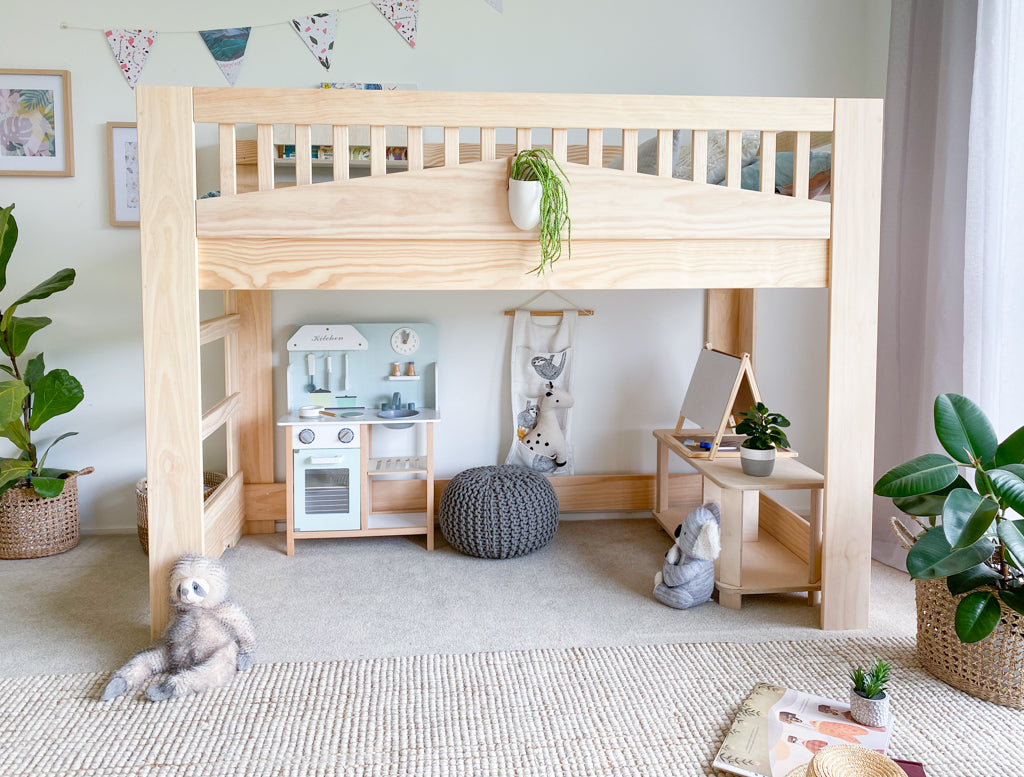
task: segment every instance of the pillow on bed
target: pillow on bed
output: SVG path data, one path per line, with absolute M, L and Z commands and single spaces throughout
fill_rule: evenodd
M 727 143 L 725 130 L 708 132 L 708 183 L 718 184 L 725 180 Z M 673 177 L 692 180 L 692 169 L 691 136 L 689 132 L 677 130 L 673 132 Z M 639 173 L 657 174 L 657 135 L 639 144 L 637 169 Z M 744 131 L 742 135 L 742 165 L 748 165 L 756 159 L 761 134 L 756 131 Z M 618 156 L 608 166 L 615 169 L 622 169 L 622 157 Z
M 812 151 L 810 155 L 809 176 L 810 174 L 809 194 L 812 198 L 822 193 L 830 181 L 831 155 L 830 151 Z M 776 158 L 775 192 L 792 195 L 793 173 L 793 152 L 778 152 Z M 760 157 L 744 167 L 741 172 L 743 189 L 758 190 L 760 186 Z

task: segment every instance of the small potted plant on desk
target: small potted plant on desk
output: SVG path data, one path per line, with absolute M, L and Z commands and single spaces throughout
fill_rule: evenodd
M 852 669 L 849 676 L 852 684 L 850 696 L 851 714 L 855 721 L 863 725 L 873 727 L 885 727 L 889 718 L 889 702 L 885 687 L 890 678 L 891 664 L 878 658 L 866 672 L 860 665 Z
M 778 447 L 789 448 L 789 442 L 782 428 L 790 426 L 790 421 L 780 414 L 771 412 L 762 402 L 758 402 L 749 411 L 740 414 L 742 419 L 735 429 L 736 433 L 746 435 L 747 439 L 742 444 L 740 450 L 741 466 L 744 473 L 751 476 L 766 477 L 772 475 Z
M 562 229 L 567 229 L 567 258 L 571 257 L 571 228 L 565 184 L 568 180 L 564 172 L 550 151 L 546 149 L 527 149 L 520 152 L 512 159 L 509 176 L 509 212 L 513 222 L 519 229 L 530 230 L 539 225 L 539 242 L 541 253 L 541 262 L 531 271 L 541 276 L 562 254 Z

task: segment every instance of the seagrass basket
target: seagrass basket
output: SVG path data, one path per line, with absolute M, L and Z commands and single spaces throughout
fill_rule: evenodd
M 148 501 L 147 478 L 140 478 L 136 484 L 137 520 L 138 537 L 143 551 L 148 555 Z M 203 472 L 203 490 L 204 500 L 210 496 L 213 492 L 226 478 L 225 474 L 214 472 Z
M 1000 601 L 1001 612 L 1000 623 L 988 637 L 976 643 L 961 643 L 956 633 L 954 623 L 956 607 L 963 597 L 950 594 L 944 579 L 931 580 L 916 580 L 917 630 L 917 654 L 923 668 L 942 681 L 977 698 L 1018 709 L 1024 709 L 1024 617 Z M 909 549 L 914 539 L 897 518 L 889 522 L 901 543 Z
M 0 559 L 27 559 L 44 557 L 64 552 L 78 545 L 80 535 L 77 478 L 92 472 L 93 468 L 89 467 L 67 476 L 63 492 L 55 497 L 40 497 L 33 488 L 16 486 L 9 489 L 0 496 Z

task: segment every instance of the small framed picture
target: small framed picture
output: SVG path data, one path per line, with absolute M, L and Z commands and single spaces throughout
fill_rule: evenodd
M 139 226 L 139 177 L 137 127 L 135 123 L 107 122 L 109 182 L 109 217 L 111 226 Z
M 51 70 L 0 69 L 0 175 L 25 176 L 60 176 L 69 177 L 74 175 L 70 76 L 69 71 Z

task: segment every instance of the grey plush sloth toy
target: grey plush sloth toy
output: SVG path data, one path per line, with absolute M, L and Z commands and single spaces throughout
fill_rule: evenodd
M 176 617 L 155 644 L 132 657 L 110 680 L 104 690 L 101 699 L 107 701 L 141 688 L 155 675 L 170 672 L 163 682 L 148 686 L 146 695 L 150 700 L 157 701 L 184 696 L 228 683 L 236 673 L 252 667 L 255 639 L 252 624 L 242 609 L 228 598 L 227 571 L 216 559 L 195 555 L 187 555 L 177 559 L 170 572 L 171 602 L 176 611 Z

